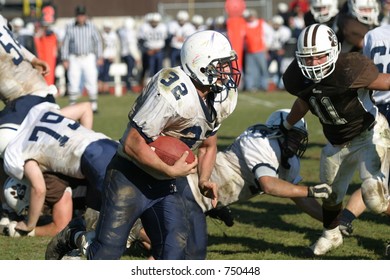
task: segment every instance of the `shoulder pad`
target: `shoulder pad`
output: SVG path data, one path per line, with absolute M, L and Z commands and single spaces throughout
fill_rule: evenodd
M 182 97 L 186 96 L 190 90 L 192 90 L 193 85 L 190 79 L 178 66 L 174 68 L 166 68 L 160 71 L 156 81 L 159 93 L 166 98 L 178 100 L 182 99 Z

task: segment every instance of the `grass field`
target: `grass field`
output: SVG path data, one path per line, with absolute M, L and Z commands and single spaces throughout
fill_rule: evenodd
M 236 204 L 231 207 L 235 222 L 233 227 L 227 227 L 219 221 L 208 217 L 209 243 L 207 260 L 297 260 L 304 259 L 303 250 L 317 239 L 321 233 L 322 225 L 297 209 L 290 200 L 263 195 L 244 203 Z M 249 125 L 260 122 L 264 123 L 268 115 L 276 109 L 285 108 L 290 108 L 294 100 L 292 96 L 284 92 L 275 92 L 271 93 L 240 93 L 237 110 L 223 124 L 219 133 L 219 148 L 223 149 L 228 145 Z M 343 245 L 322 258 L 343 260 L 354 259 L 361 259 L 370 260 L 383 259 L 384 245 L 389 237 L 389 218 L 384 216 L 376 215 L 366 212 L 354 224 L 355 230 L 353 236 L 345 239 Z M 108 135 L 114 139 L 118 139 L 122 134 L 127 123 L 127 114 L 136 96 L 131 94 L 122 97 L 106 96 L 100 96 L 99 103 L 99 113 L 95 118 L 94 129 Z M 0 260 L 42 260 L 49 238 L 26 238 L 12 239 L 8 237 L 0 236 Z M 302 170 L 303 184 L 312 185 L 318 183 L 320 150 L 325 141 L 319 124 L 316 118 L 309 113 L 306 119 L 308 123 L 309 137 L 309 146 L 302 161 Z M 122 258 L 127 259 L 143 259 L 143 255 L 138 252 L 129 252 Z M 348 194 L 359 186 L 359 181 L 355 175 Z M 58 98 L 59 104 L 66 105 L 68 101 L 64 98 Z

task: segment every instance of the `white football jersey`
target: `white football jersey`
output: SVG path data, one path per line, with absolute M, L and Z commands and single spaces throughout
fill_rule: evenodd
M 80 167 L 80 160 L 87 146 L 91 143 L 97 140 L 107 138 L 104 134 L 95 132 L 82 126 L 77 122 L 66 118 L 60 114 L 58 105 L 46 102 L 35 106 L 31 109 L 21 125 L 17 135 L 10 142 L 5 150 L 4 161 L 4 167 L 7 174 L 18 179 L 22 179 L 24 175 L 24 164 L 26 160 L 33 159 L 37 161 L 42 171 L 58 172 L 72 177 L 83 178 Z
M 236 106 L 238 94 L 236 90 L 224 91 L 215 95 L 214 104 L 211 110 L 200 97 L 194 85 L 190 79 L 180 67 L 173 68 L 165 68 L 155 75 L 138 98 L 129 114 L 129 125 L 122 138 L 121 142 L 124 142 L 130 129 L 134 126 L 145 136 L 151 141 L 155 140 L 159 135 L 166 135 L 175 137 L 180 139 L 188 145 L 193 150 L 197 149 L 206 138 L 216 133 L 220 126 L 221 122 L 233 112 Z M 118 149 L 121 151 L 122 147 Z
M 367 32 L 364 38 L 363 54 L 373 60 L 378 69 L 382 73 L 386 73 L 390 74 L 390 40 L 389 42 L 390 34 L 390 25 L 387 24 L 382 26 L 375 28 Z M 390 91 L 373 91 L 373 98 L 377 104 L 384 104 L 390 102 Z
M 5 104 L 21 96 L 31 94 L 42 96 L 45 96 L 50 93 L 54 95 L 57 91 L 54 86 L 48 86 L 42 75 L 40 75 L 38 71 L 33 68 L 30 62 L 26 61 L 23 56 L 24 51 L 20 44 L 13 39 L 12 32 L 8 29 L 6 20 L 0 15 L 0 94 L 0 98 Z
M 290 169 L 285 169 L 280 165 L 281 159 L 281 153 L 278 140 L 272 137 L 268 138 L 274 132 L 262 124 L 250 127 L 236 139 L 232 145 L 224 151 L 218 152 L 215 166 L 212 173 L 210 180 L 214 182 L 219 186 L 218 193 L 218 199 L 221 204 L 228 205 L 234 202 L 246 200 L 253 196 L 262 192 L 257 183 L 258 179 L 263 176 L 270 176 L 280 178 L 296 185 L 301 180 L 300 173 L 300 164 L 299 159 L 295 156 L 289 159 Z M 188 177 L 192 191 L 199 205 L 206 211 L 212 209 L 211 200 L 201 195 L 199 191 L 197 174 L 191 174 Z
M 191 35 L 196 31 L 194 26 L 191 22 L 187 22 L 182 25 L 181 25 L 176 21 L 174 21 L 169 24 L 169 33 L 172 37 L 172 39 L 170 45 L 173 48 L 177 49 L 181 49 L 183 45 L 184 40 Z
M 154 28 L 148 23 L 144 23 L 139 28 L 137 37 L 140 39 L 144 40 L 144 47 L 148 49 L 161 49 L 165 47 L 165 40 L 167 39 L 168 35 L 168 31 L 167 27 L 164 23 L 160 23 Z

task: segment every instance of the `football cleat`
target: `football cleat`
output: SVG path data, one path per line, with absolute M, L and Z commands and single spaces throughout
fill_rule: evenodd
M 142 223 L 140 219 L 137 219 L 132 228 L 129 234 L 127 241 L 126 247 L 129 248 L 130 248 L 133 243 L 137 241 L 141 241 L 140 232 L 143 227 Z
M 72 242 L 71 238 L 73 238 L 75 232 L 85 231 L 85 227 L 84 220 L 79 217 L 71 220 L 69 224 L 61 231 L 55 236 L 52 239 L 47 246 L 45 254 L 45 260 L 61 260 L 64 255 L 68 253 L 74 249 L 77 249 L 77 246 Z
M 321 255 L 325 255 L 328 252 L 342 245 L 343 241 L 343 238 L 340 230 L 339 227 L 337 227 L 333 229 L 324 229 L 322 234 L 321 236 L 310 248 L 313 254 L 317 256 Z
M 224 207 L 215 208 L 210 210 L 206 212 L 206 215 L 216 219 L 222 220 L 225 224 L 226 226 L 230 227 L 234 225 L 234 220 L 231 214 L 231 211 L 229 207 L 227 206 L 222 206 Z
M 341 232 L 344 236 L 351 236 L 353 232 L 353 227 L 352 223 L 340 220 L 340 223 L 339 228 Z

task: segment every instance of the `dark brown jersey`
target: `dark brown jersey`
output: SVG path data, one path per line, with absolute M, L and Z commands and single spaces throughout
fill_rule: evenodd
M 296 59 L 291 63 L 284 74 L 283 79 L 286 90 L 290 93 L 302 99 L 308 103 L 311 112 L 318 117 L 323 127 L 324 134 L 330 143 L 337 145 L 345 143 L 351 140 L 362 132 L 368 129 L 374 123 L 377 110 L 371 97 L 371 92 L 365 88 L 375 80 L 379 73 L 376 67 L 371 60 L 359 53 L 358 52 L 340 54 L 333 73 L 318 83 L 309 80 L 304 77 L 298 65 Z

